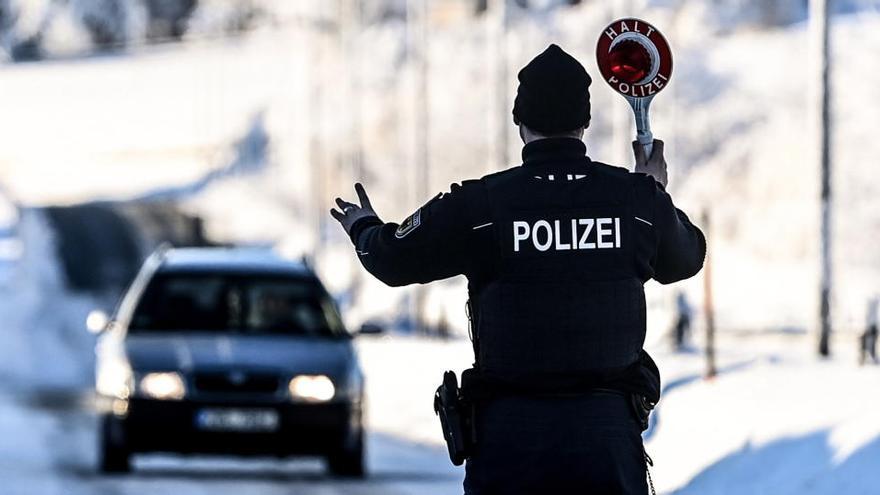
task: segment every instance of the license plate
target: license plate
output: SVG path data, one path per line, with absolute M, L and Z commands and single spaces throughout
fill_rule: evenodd
M 279 418 L 277 410 L 267 409 L 224 409 L 201 409 L 196 416 L 196 425 L 198 429 L 208 431 L 233 432 L 273 432 L 279 429 Z

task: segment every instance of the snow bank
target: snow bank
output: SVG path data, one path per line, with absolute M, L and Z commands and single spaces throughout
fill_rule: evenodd
M 7 390 L 43 388 L 84 388 L 91 385 L 93 378 L 94 338 L 86 332 L 84 324 L 87 313 L 99 305 L 94 297 L 70 295 L 66 290 L 60 265 L 57 259 L 51 231 L 44 213 L 34 209 L 25 209 L 20 211 L 20 220 L 15 230 L 23 247 L 20 259 L 8 265 L 9 274 L 5 284 L 0 285 L 0 313 L 2 317 L 0 355 L 0 388 Z
M 816 361 L 812 340 L 799 335 L 781 336 L 766 336 L 722 338 L 719 356 L 719 375 L 712 381 L 703 380 L 704 362 L 699 353 L 672 353 L 656 347 L 652 352 L 659 364 L 664 384 L 664 395 L 645 436 L 647 450 L 656 462 L 652 473 L 659 493 L 705 494 L 754 493 L 830 495 L 878 493 L 874 476 L 880 448 L 880 423 L 875 416 L 880 404 L 880 394 L 874 393 L 880 378 L 880 367 L 856 367 L 854 352 L 845 352 L 835 361 Z M 470 365 L 472 355 L 469 342 L 463 340 L 441 341 L 397 337 L 361 338 L 357 345 L 367 375 L 368 425 L 375 431 L 430 445 L 443 445 L 439 422 L 432 412 L 432 394 L 441 381 L 443 371 L 450 369 L 459 372 Z
M 779 354 L 765 354 L 753 364 L 739 370 L 723 373 L 714 381 L 698 381 L 668 392 L 661 402 L 659 427 L 646 446 L 656 462 L 654 475 L 659 490 L 685 494 L 758 493 L 789 494 L 859 494 L 878 493 L 873 474 L 880 449 L 880 426 L 875 413 L 880 404 L 880 396 L 871 392 L 880 379 L 880 367 L 859 368 L 851 361 L 821 362 L 791 354 L 779 346 Z

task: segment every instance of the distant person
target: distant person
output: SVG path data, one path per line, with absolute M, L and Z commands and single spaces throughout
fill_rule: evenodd
M 681 350 L 685 349 L 690 339 L 690 332 L 693 314 L 693 310 L 688 300 L 686 294 L 682 291 L 678 291 L 676 298 L 676 319 L 674 331 L 674 346 L 676 350 Z
M 521 70 L 513 117 L 524 144 L 522 165 L 457 185 L 428 202 L 399 224 L 381 221 L 361 184 L 355 185 L 360 205 L 338 199 L 332 214 L 348 232 L 365 269 L 390 286 L 425 283 L 463 274 L 468 278 L 469 311 L 475 356 L 474 367 L 464 372 L 460 392 L 451 371 L 435 397 L 435 408 L 447 426 L 444 430 L 453 463 L 467 462 L 464 490 L 467 495 L 646 494 L 646 456 L 640 435 L 659 396 L 659 374 L 651 358 L 643 351 L 646 329 L 645 283 L 652 278 L 665 284 L 691 277 L 701 269 L 706 249 L 704 236 L 674 204 L 666 190 L 667 174 L 662 141 L 655 141 L 652 156 L 644 156 L 642 145 L 635 144 L 636 174 L 589 159 L 582 137 L 590 122 L 590 78 L 581 63 L 553 44 Z
M 869 301 L 866 322 L 866 328 L 864 332 L 861 336 L 860 357 L 860 364 L 864 364 L 869 356 L 873 363 L 877 364 L 878 360 L 876 352 L 876 344 L 878 336 L 878 306 L 880 306 L 880 299 L 876 296 Z
M 436 333 L 438 337 L 444 340 L 451 339 L 452 335 L 448 320 L 444 311 L 440 316 L 436 326 Z

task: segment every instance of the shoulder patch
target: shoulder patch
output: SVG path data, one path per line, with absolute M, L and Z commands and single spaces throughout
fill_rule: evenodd
M 421 212 L 421 209 L 417 209 L 413 214 L 408 217 L 400 224 L 395 233 L 395 237 L 399 239 L 403 238 L 420 226 L 421 222 L 420 216 Z

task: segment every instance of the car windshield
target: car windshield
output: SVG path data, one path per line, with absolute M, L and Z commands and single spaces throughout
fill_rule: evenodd
M 320 285 L 311 279 L 279 276 L 182 273 L 158 273 L 150 282 L 137 305 L 132 317 L 129 332 L 188 331 L 221 332 L 251 334 L 273 334 L 334 337 L 345 335 L 344 327 L 332 301 Z

